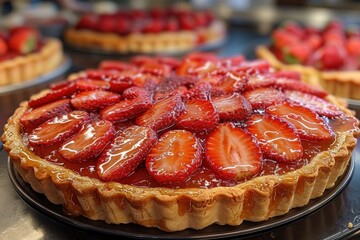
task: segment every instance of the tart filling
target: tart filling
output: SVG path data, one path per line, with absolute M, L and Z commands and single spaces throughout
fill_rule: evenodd
M 0 34 L 0 86 L 18 83 L 25 81 L 31 80 L 37 77 L 50 72 L 58 67 L 63 59 L 62 45 L 60 41 L 52 38 L 42 39 L 37 30 L 27 27 L 17 27 L 12 29 L 6 34 Z
M 82 16 L 74 28 L 67 29 L 65 33 L 65 39 L 69 44 L 77 47 L 88 48 L 112 52 L 125 53 L 177 53 L 191 50 L 197 47 L 205 45 L 217 44 L 224 40 L 225 36 L 225 26 L 223 22 L 215 18 L 212 13 L 208 11 L 198 12 L 187 10 L 165 9 L 154 9 L 150 11 L 134 10 L 127 12 L 117 12 L 113 14 L 93 15 L 86 15 Z
M 321 196 L 326 188 L 331 188 L 346 169 L 359 132 L 358 121 L 342 102 L 320 89 L 301 82 L 295 72 L 273 72 L 268 63 L 259 60 L 247 61 L 240 56 L 223 59 L 211 54 L 196 53 L 188 56 L 181 62 L 172 58 L 135 57 L 128 63 L 109 61 L 102 62 L 99 69 L 92 69 L 70 76 L 68 81 L 54 85 L 23 103 L 9 120 L 2 138 L 18 172 L 37 191 L 45 194 L 52 203 L 64 205 L 65 211 L 72 215 L 82 215 L 91 219 L 100 219 L 110 223 L 135 223 L 168 231 L 176 231 L 188 228 L 201 229 L 214 223 L 221 224 L 238 225 L 245 221 L 262 221 L 274 216 L 285 214 L 289 209 L 305 205 L 310 199 Z
M 316 85 L 321 86 L 334 95 L 351 99 L 360 99 L 360 93 L 356 90 L 360 83 L 358 80 L 360 64 L 359 60 L 360 54 L 359 50 L 360 42 L 360 37 L 358 29 L 347 30 L 342 26 L 340 22 L 332 21 L 324 29 L 317 29 L 309 27 L 302 27 L 294 23 L 289 23 L 273 31 L 272 36 L 272 42 L 270 46 L 259 46 L 257 49 L 257 55 L 261 58 L 265 59 L 271 63 L 275 68 L 285 70 L 285 69 L 296 70 L 302 73 L 304 80 Z

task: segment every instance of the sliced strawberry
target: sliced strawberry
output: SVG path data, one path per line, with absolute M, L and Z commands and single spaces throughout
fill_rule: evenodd
M 123 77 L 125 78 L 121 78 L 112 80 L 109 81 L 109 90 L 115 92 L 120 93 L 124 91 L 126 89 L 133 86 L 134 84 L 133 79 L 132 79 L 128 77 Z
M 186 101 L 190 100 L 197 99 L 209 100 L 211 96 L 212 85 L 208 83 L 199 83 L 192 88 L 183 93 L 182 98 Z
M 161 64 L 164 64 L 168 66 L 172 69 L 174 69 L 180 65 L 181 63 L 177 58 L 164 56 L 158 56 L 156 57 L 157 61 Z
M 333 138 L 334 134 L 333 132 L 322 118 L 314 112 L 308 108 L 303 106 L 285 102 L 274 106 L 271 106 L 266 109 L 266 113 L 277 116 L 293 124 L 297 130 L 298 133 L 301 138 L 307 140 L 329 140 Z
M 274 76 L 262 74 L 261 75 L 257 74 L 256 74 L 248 77 L 247 85 L 246 86 L 246 90 L 251 90 L 259 88 L 265 88 L 273 86 L 275 82 Z
M 145 99 L 145 98 L 151 101 L 152 95 L 149 91 L 143 88 L 137 87 L 129 87 L 131 88 L 127 88 L 123 93 L 123 98 L 126 99 L 132 99 L 141 97 L 141 98 Z
M 137 125 L 144 126 L 148 126 L 156 131 L 160 131 L 170 127 L 175 124 L 175 121 L 180 114 L 183 109 L 183 103 L 181 97 L 178 95 L 173 95 L 159 101 L 154 104 L 151 108 L 141 115 L 135 119 Z
M 140 66 L 148 62 L 154 62 L 154 58 L 150 56 L 144 55 L 139 55 L 135 56 L 130 59 L 130 63 L 136 65 L 136 66 Z
M 267 74 L 272 76 L 276 79 L 280 78 L 284 78 L 293 80 L 297 80 L 300 81 L 301 79 L 301 75 L 298 71 L 286 70 L 280 70 L 282 71 L 277 71 L 270 74 Z
M 217 55 L 213 53 L 203 52 L 193 52 L 189 54 L 183 59 L 188 59 L 199 62 L 206 62 L 210 61 L 213 62 L 217 62 L 219 59 Z
M 230 94 L 234 92 L 242 92 L 245 88 L 247 84 L 248 79 L 248 75 L 243 72 L 235 73 L 237 72 L 227 72 L 226 75 L 215 84 L 216 88 L 221 89 L 226 94 Z
M 52 90 L 45 94 L 45 95 L 35 99 L 31 99 L 28 103 L 28 105 L 32 108 L 36 108 L 57 100 L 65 98 L 70 98 L 77 90 L 75 83 L 71 82 L 70 83 L 61 88 L 54 90 Z
M 212 102 L 214 105 L 222 121 L 240 121 L 245 119 L 251 114 L 252 110 L 251 104 L 242 96 L 238 93 L 232 93 L 234 94 L 216 97 L 212 98 Z
M 279 103 L 281 103 L 285 101 L 285 95 L 280 91 L 276 89 L 270 88 L 257 88 L 259 89 L 250 90 L 243 93 L 243 95 L 250 103 L 253 109 L 258 109 L 265 108 L 272 105 Z
M 31 132 L 28 137 L 30 145 L 37 146 L 46 146 L 55 144 L 60 143 L 64 141 L 73 135 L 78 132 L 85 122 L 89 122 L 90 118 L 89 114 L 83 111 L 74 111 L 64 115 L 56 117 L 50 120 L 45 122 L 36 128 Z
M 100 179 L 106 181 L 115 181 L 130 175 L 141 164 L 148 153 L 157 142 L 157 134 L 150 128 L 133 125 L 117 133 L 116 137 L 112 141 L 101 154 L 97 160 L 96 171 Z
M 95 90 L 91 91 L 84 91 L 77 94 L 71 99 L 71 103 L 74 108 L 79 110 L 83 110 L 94 111 L 114 104 L 120 101 L 121 97 L 121 96 L 115 93 L 110 92 L 102 90 Z
M 286 97 L 291 101 L 300 105 L 307 107 L 311 109 L 318 114 L 324 116 L 330 117 L 334 117 L 342 115 L 343 113 L 338 107 L 331 103 L 323 99 L 313 95 L 297 91 L 287 90 L 285 92 Z
M 242 180 L 255 175 L 261 171 L 262 161 L 262 153 L 253 136 L 241 129 L 236 127 L 230 123 L 224 123 L 217 126 L 214 131 L 210 133 L 206 141 L 205 154 L 206 152 L 206 161 L 211 169 L 221 178 L 226 179 L 231 179 Z
M 214 128 L 218 124 L 219 120 L 219 116 L 216 110 L 211 102 L 207 100 L 200 100 L 190 100 L 185 103 L 185 108 L 183 112 L 179 116 L 177 119 L 176 125 L 178 128 L 188 130 L 192 132 L 207 132 Z
M 302 156 L 303 150 L 300 138 L 292 124 L 277 117 L 268 115 L 253 114 L 249 118 L 246 123 L 247 128 L 250 133 L 255 136 L 258 141 L 260 147 L 266 157 L 279 161 L 284 162 L 290 162 L 298 160 Z
M 153 97 L 155 101 L 159 101 L 160 100 L 176 94 L 181 95 L 179 96 L 185 95 L 188 90 L 187 88 L 183 86 L 180 86 L 175 89 L 170 91 L 162 92 L 164 91 L 157 91 L 154 93 L 154 97 Z
M 129 69 L 132 67 L 131 65 L 125 62 L 113 60 L 105 60 L 101 62 L 99 66 L 100 69 L 110 70 L 114 70 L 121 71 Z
M 140 67 L 140 71 L 143 73 L 147 73 L 152 75 L 155 76 L 166 76 L 170 74 L 171 72 L 171 68 L 167 65 L 161 64 L 153 60 L 152 62 L 147 62 L 143 63 Z
M 72 85 L 75 83 L 72 81 L 65 80 L 61 80 L 61 81 L 53 83 L 50 84 L 50 89 L 53 90 L 58 90 L 67 86 Z
M 13 30 L 10 34 L 8 41 L 8 45 L 11 50 L 16 52 L 20 54 L 26 54 L 35 51 L 39 40 L 39 34 L 36 29 L 26 27 L 19 29 Z
M 88 124 L 78 133 L 68 140 L 63 143 L 59 149 L 59 153 L 66 159 L 71 162 L 80 162 L 92 158 L 96 158 L 101 152 L 104 148 L 113 138 L 115 134 L 115 130 L 111 122 L 104 120 L 99 120 Z
M 79 79 L 75 81 L 77 88 L 81 91 L 101 90 L 107 90 L 111 87 L 110 86 L 109 82 L 101 80 L 82 79 Z
M 221 64 L 225 67 L 240 66 L 241 63 L 245 61 L 245 57 L 241 55 L 236 55 L 238 56 L 229 57 L 221 59 Z
M 146 158 L 146 167 L 151 176 L 158 182 L 164 183 L 166 182 L 183 181 L 195 172 L 201 164 L 201 148 L 199 140 L 190 132 L 183 130 L 173 130 L 165 133 L 161 136 L 158 142 Z
M 23 128 L 27 130 L 36 128 L 37 127 L 41 124 L 48 120 L 66 113 L 71 111 L 71 107 L 70 100 L 68 99 L 63 99 L 61 100 L 55 101 L 42 106 L 35 109 L 32 109 L 24 114 L 20 119 L 20 123 Z
M 306 83 L 301 81 L 287 79 L 283 78 L 278 78 L 280 79 L 276 79 L 275 82 L 274 86 L 279 89 L 284 90 L 294 90 L 299 91 L 317 96 L 322 98 L 328 95 L 328 93 L 324 90 L 320 88 Z
M 199 80 L 200 79 L 194 76 L 179 76 L 175 75 L 173 76 L 168 76 L 163 78 L 156 89 L 157 92 L 165 93 L 173 90 L 179 87 L 180 86 L 191 87 L 196 84 Z
M 271 66 L 268 61 L 263 60 L 259 59 L 260 60 L 245 61 L 238 67 L 234 69 L 239 72 L 244 72 L 248 74 L 267 73 L 270 71 L 271 67 Z
M 143 113 L 152 107 L 152 102 L 147 98 L 138 97 L 136 98 L 123 100 L 111 106 L 105 108 L 100 111 L 100 113 L 103 119 L 113 122 L 120 122 L 129 120 L 139 116 L 139 115 Z

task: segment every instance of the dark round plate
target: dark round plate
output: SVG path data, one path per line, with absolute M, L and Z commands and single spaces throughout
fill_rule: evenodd
M 349 165 L 343 176 L 339 179 L 334 187 L 325 191 L 322 197 L 312 200 L 304 207 L 292 209 L 286 214 L 282 216 L 272 218 L 266 221 L 257 223 L 251 222 L 245 222 L 239 226 L 222 226 L 214 224 L 201 230 L 197 230 L 189 229 L 182 231 L 171 233 L 164 232 L 155 228 L 148 228 L 133 224 L 122 224 L 118 225 L 108 224 L 103 221 L 93 221 L 83 217 L 79 217 L 73 218 L 66 215 L 63 211 L 62 206 L 56 205 L 49 202 L 45 196 L 32 190 L 31 186 L 24 181 L 17 172 L 11 160 L 8 158 L 8 170 L 11 181 L 18 194 L 33 208 L 51 218 L 76 227 L 101 233 L 118 236 L 145 239 L 207 239 L 212 239 L 230 237 L 247 237 L 260 234 L 278 227 L 289 223 L 307 216 L 319 209 L 328 203 L 343 190 L 351 178 L 354 170 L 354 160 L 351 160 Z
M 0 95 L 2 94 L 6 94 L 10 93 L 27 88 L 33 87 L 39 84 L 44 83 L 48 81 L 50 81 L 58 77 L 66 72 L 70 68 L 71 64 L 71 60 L 69 56 L 65 55 L 65 56 L 60 66 L 52 71 L 34 79 L 19 83 L 4 86 L 0 86 Z

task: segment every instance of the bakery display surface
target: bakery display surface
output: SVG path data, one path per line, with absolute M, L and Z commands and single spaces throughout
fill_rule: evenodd
M 265 59 L 271 63 L 276 69 L 285 69 L 296 70 L 302 73 L 304 80 L 312 84 L 321 86 L 331 93 L 337 96 L 349 99 L 360 100 L 360 95 L 359 88 L 360 64 L 359 60 L 360 54 L 360 28 L 352 28 L 346 29 L 340 21 L 331 21 L 325 28 L 318 28 L 302 26 L 294 22 L 286 23 L 272 32 L 272 43 L 268 46 L 263 45 L 257 48 L 257 55 L 261 58 Z
M 300 239 L 319 238 L 317 239 L 332 238 L 352 239 L 350 238 L 359 235 L 359 200 L 357 196 L 360 194 L 358 187 L 358 183 L 360 179 L 358 168 L 359 168 L 359 149 L 358 145 L 353 154 L 352 160 L 355 165 L 354 170 L 348 184 L 328 203 L 323 205 L 317 210 L 308 215 L 301 217 L 294 222 L 290 222 L 280 226 L 275 226 L 257 234 L 236 236 L 236 234 L 232 236 L 227 235 L 226 239 L 272 239 L 276 238 L 283 239 L 288 239 L 295 235 Z M 116 239 L 119 237 L 103 233 L 94 231 L 94 229 L 78 227 L 63 223 L 53 218 L 48 218 L 48 214 L 40 215 L 35 211 L 27 206 L 23 200 L 17 195 L 9 178 L 7 171 L 8 164 L 7 160 L 8 156 L 4 150 L 0 152 L 0 157 L 3 161 L 0 162 L 0 180 L 1 188 L 4 194 L 0 201 L 4 218 L 0 219 L 0 230 L 4 239 L 10 239 L 19 238 L 25 235 L 34 238 L 59 239 L 77 239 L 81 238 L 94 239 L 104 238 L 109 239 Z M 218 52 L 223 56 L 231 56 L 235 52 L 247 52 L 258 43 L 267 41 L 264 37 L 249 30 L 240 29 L 233 26 L 230 32 L 229 43 Z M 239 227 L 246 226 L 247 222 L 237 227 L 213 225 L 202 230 L 205 236 L 210 236 L 216 230 L 230 232 Z M 47 201 L 44 196 L 31 190 L 30 186 L 19 179 L 27 188 L 30 195 L 40 196 L 42 200 Z M 17 103 L 13 102 L 9 102 L 9 108 L 16 109 Z M 327 197 L 327 192 L 334 190 L 338 188 L 338 183 L 331 189 L 326 191 L 323 196 Z M 186 237 L 191 237 L 191 234 L 199 231 L 189 229 L 185 231 L 190 234 Z M 58 209 L 60 214 L 63 209 L 59 206 L 49 204 Z M 131 238 L 138 238 L 136 234 L 132 237 L 127 235 L 124 239 Z M 114 226 L 101 222 L 100 225 L 112 227 Z M 351 168 L 351 164 L 344 175 L 345 178 Z M 323 201 L 322 197 L 311 201 Z M 121 225 L 122 227 L 133 226 L 133 224 Z M 301 212 L 301 208 L 297 209 L 293 209 L 290 213 L 294 210 Z M 2 120 L 8 115 L 0 116 Z M 226 238 L 219 235 L 215 238 Z M 86 62 L 86 58 L 83 58 L 82 62 Z M 159 230 L 153 229 L 153 231 L 162 232 Z M 174 232 L 175 235 L 183 232 Z M 166 234 L 171 237 L 171 232 Z M 29 97 L 23 97 L 24 101 Z M 155 238 L 161 238 L 161 234 Z M 275 218 L 268 221 L 277 220 Z M 95 224 L 100 221 L 94 221 Z M 73 65 L 77 65 L 76 61 Z M 35 90 L 34 94 L 39 90 Z M 85 219 L 81 217 L 78 219 Z
M 183 54 L 192 50 L 208 50 L 217 48 L 225 42 L 226 34 L 226 30 L 225 23 L 219 19 L 215 17 L 211 11 L 200 11 L 185 9 L 154 9 L 149 11 L 141 10 L 121 11 L 111 14 L 104 14 L 100 15 L 90 14 L 83 15 L 75 26 L 66 30 L 64 36 L 66 43 L 74 49 L 91 53 L 110 54 L 159 54 L 174 55 Z
M 35 28 L 24 26 L 17 27 L 13 27 L 6 32 L 0 32 L 0 87 L 9 86 L 30 82 L 52 72 L 60 68 L 64 61 L 64 55 L 61 41 L 54 38 L 44 38 Z
M 241 55 L 224 58 L 208 53 L 192 53 L 181 60 L 168 57 L 152 57 L 140 56 L 132 58 L 130 62 L 108 61 L 101 62 L 98 69 L 90 69 L 71 75 L 68 80 L 32 96 L 29 101 L 21 103 L 4 128 L 2 140 L 19 174 L 36 191 L 44 194 L 52 203 L 63 205 L 65 211 L 75 217 L 81 215 L 92 220 L 101 220 L 115 224 L 134 223 L 148 227 L 155 227 L 168 232 L 179 231 L 190 228 L 202 229 L 215 223 L 222 225 L 240 225 L 243 221 L 258 222 L 265 221 L 272 217 L 284 215 L 291 209 L 307 205 L 310 199 L 321 197 L 326 189 L 332 188 L 337 180 L 347 168 L 360 131 L 358 121 L 343 103 L 323 90 L 302 82 L 297 72 L 283 71 L 274 72 L 267 62 L 259 60 L 247 60 Z

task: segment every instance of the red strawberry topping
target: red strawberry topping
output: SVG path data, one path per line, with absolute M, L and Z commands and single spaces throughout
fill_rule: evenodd
M 71 111 L 70 99 L 63 99 L 53 102 L 49 103 L 40 107 L 31 110 L 27 112 L 21 117 L 20 122 L 20 123 L 24 129 L 29 130 L 37 127 L 44 122 L 53 118 Z
M 275 80 L 275 87 L 282 90 L 295 90 L 314 95 L 322 98 L 328 95 L 328 93 L 324 90 L 320 88 L 306 83 L 301 81 L 287 79 L 283 78 L 280 78 Z
M 115 70 L 120 71 L 127 70 L 131 68 L 131 65 L 125 62 L 112 60 L 101 61 L 99 68 L 101 69 L 108 70 Z
M 114 104 L 120 101 L 121 97 L 121 96 L 115 93 L 110 92 L 102 90 L 95 90 L 91 91 L 84 91 L 77 94 L 71 99 L 71 103 L 74 108 L 79 110 L 83 110 L 94 111 Z
M 107 144 L 111 141 L 115 134 L 115 130 L 111 122 L 103 120 L 98 120 L 94 122 L 86 125 L 85 125 L 83 129 L 77 134 L 68 140 L 60 147 L 59 152 L 64 158 L 71 162 L 80 162 L 98 156 Z
M 110 86 L 109 82 L 101 80 L 83 79 L 79 79 L 75 81 L 77 88 L 82 91 L 100 90 L 107 90 L 111 87 Z
M 244 92 L 243 95 L 250 103 L 253 109 L 258 109 L 265 108 L 272 105 L 279 103 L 281 103 L 285 101 L 285 95 L 281 92 L 278 90 L 271 88 L 260 88 L 256 89 Z
M 11 50 L 16 52 L 20 54 L 26 54 L 32 52 L 36 49 L 39 39 L 39 34 L 36 29 L 25 27 L 24 28 L 20 28 L 15 30 L 10 33 L 10 36 L 8 41 L 8 45 Z
M 116 137 L 112 141 L 101 154 L 98 159 L 96 169 L 99 178 L 105 181 L 115 181 L 130 175 L 144 160 L 148 153 L 156 143 L 157 139 L 156 133 L 150 128 L 133 125 L 117 133 Z
M 148 126 L 156 131 L 160 131 L 170 127 L 175 124 L 175 121 L 180 114 L 183 110 L 183 104 L 182 100 L 180 96 L 176 94 L 168 97 L 157 102 L 148 110 L 140 116 L 136 118 L 136 124 L 143 126 Z
M 192 132 L 206 132 L 212 129 L 218 124 L 219 120 L 219 116 L 216 110 L 211 102 L 207 100 L 202 100 L 190 100 L 185 103 L 185 108 L 183 112 L 178 116 L 176 124 L 178 128 L 188 130 Z
M 60 116 L 58 116 L 42 124 L 38 127 L 34 129 L 31 133 L 28 138 L 31 145 L 36 146 L 46 146 L 56 144 L 62 142 L 76 133 L 80 130 L 84 123 L 88 122 L 91 119 L 88 113 L 81 111 L 74 111 L 67 114 Z
M 277 161 L 290 162 L 297 160 L 302 156 L 303 152 L 301 141 L 297 133 L 295 128 L 289 122 L 282 120 L 277 117 L 266 115 L 255 114 L 249 117 L 246 123 L 248 131 L 255 136 L 258 141 L 260 147 L 266 157 L 277 160 Z
M 222 121 L 240 121 L 245 119 L 251 114 L 252 110 L 251 104 L 242 96 L 238 93 L 234 93 L 231 95 L 226 95 L 212 98 L 212 102 L 216 109 Z
M 201 164 L 201 149 L 199 141 L 192 133 L 184 130 L 173 130 L 165 133 L 161 136 L 158 142 L 146 158 L 146 167 L 151 176 L 158 182 L 163 183 L 167 182 L 182 181 L 184 180 L 194 173 Z
M 323 99 L 313 95 L 297 91 L 286 90 L 285 93 L 286 97 L 291 101 L 300 105 L 307 107 L 311 109 L 318 114 L 324 116 L 330 117 L 334 117 L 342 115 L 343 113 L 338 107 L 331 103 Z
M 212 133 L 210 133 L 206 143 L 205 154 L 206 152 L 206 160 L 210 168 L 220 177 L 226 179 L 231 179 L 242 180 L 255 175 L 261 171 L 262 161 L 262 153 L 253 136 L 241 129 L 236 127 L 230 123 L 225 123 L 223 124 L 219 124 Z
M 28 105 L 32 108 L 36 108 L 51 102 L 64 98 L 70 98 L 77 90 L 77 89 L 76 85 L 72 82 L 71 83 L 64 86 L 55 90 L 51 90 L 51 91 L 45 94 L 45 95 L 35 99 L 31 99 L 28 103 Z
M 329 140 L 333 138 L 334 134 L 325 121 L 314 112 L 308 108 L 300 105 L 296 105 L 285 102 L 283 104 L 279 104 L 274 106 L 271 106 L 266 109 L 266 113 L 277 116 L 293 124 L 297 130 L 298 133 L 301 138 L 307 140 Z

